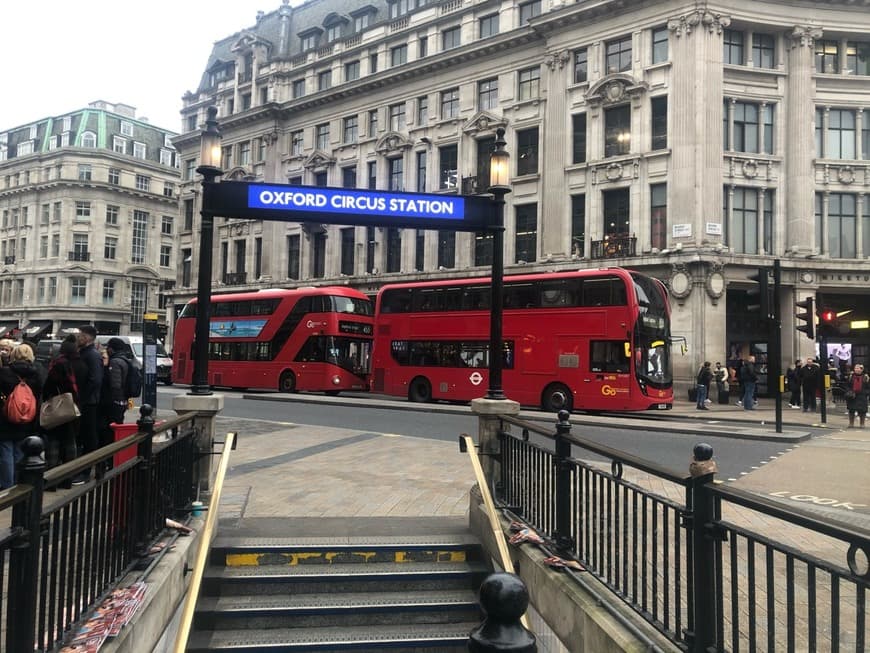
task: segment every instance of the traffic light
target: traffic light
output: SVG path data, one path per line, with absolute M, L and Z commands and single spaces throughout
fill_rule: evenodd
M 833 336 L 839 334 L 838 321 L 838 317 L 836 311 L 828 308 L 824 308 L 819 310 L 819 317 L 818 334 L 821 336 Z
M 815 325 L 814 298 L 811 296 L 806 298 L 803 302 L 796 302 L 796 306 L 805 311 L 794 314 L 798 320 L 802 320 L 807 323 L 795 326 L 797 330 L 805 333 L 810 340 L 815 340 Z
M 768 319 L 770 315 L 770 306 L 768 286 L 768 272 L 767 268 L 758 268 L 756 274 L 750 275 L 748 279 L 757 283 L 756 287 L 750 289 L 747 294 L 750 302 L 747 306 L 747 310 L 751 313 L 759 313 L 763 319 Z

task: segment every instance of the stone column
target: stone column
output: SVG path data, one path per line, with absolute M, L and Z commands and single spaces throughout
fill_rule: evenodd
M 856 258 L 861 259 L 867 257 L 870 253 L 864 250 L 864 211 L 865 204 L 867 201 L 867 197 L 865 193 L 861 192 L 857 194 L 856 209 Z
M 560 258 L 570 256 L 570 239 L 564 236 L 570 231 L 569 218 L 570 200 L 565 192 L 566 184 L 565 173 L 565 153 L 572 150 L 569 145 L 566 151 L 566 134 L 572 134 L 571 119 L 566 97 L 567 78 L 571 73 L 572 56 L 568 49 L 548 54 L 542 69 L 542 96 L 546 98 L 542 149 L 544 153 L 540 170 L 546 170 L 549 174 L 540 176 L 539 203 L 539 215 L 548 217 L 539 221 L 540 250 L 543 259 L 550 255 Z
M 765 250 L 764 243 L 764 205 L 766 190 L 767 189 L 763 187 L 758 189 L 757 198 L 757 230 L 757 245 L 756 252 L 746 252 L 752 254 L 773 254 Z
M 672 75 L 673 89 L 670 95 L 671 131 L 669 135 L 672 150 L 670 178 L 681 181 L 669 188 L 669 214 L 693 219 L 693 236 L 698 244 L 704 236 L 704 223 L 721 214 L 722 199 L 722 152 L 722 119 L 720 102 L 710 100 L 723 97 L 722 30 L 730 24 L 730 18 L 704 9 L 698 9 L 668 21 L 672 47 Z
M 786 200 L 785 212 L 786 218 L 786 250 L 792 250 L 806 255 L 812 253 L 813 247 L 812 242 L 815 231 L 814 218 L 814 199 L 813 195 L 815 184 L 812 163 L 815 154 L 814 129 L 811 118 L 816 110 L 813 103 L 814 89 L 812 77 L 814 66 L 814 41 L 822 36 L 821 28 L 806 26 L 795 26 L 789 36 L 786 102 L 788 106 L 785 141 L 787 145 L 785 161 L 785 182 L 784 189 Z

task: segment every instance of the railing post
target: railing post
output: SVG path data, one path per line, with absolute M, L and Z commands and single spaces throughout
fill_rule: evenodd
M 522 625 L 520 619 L 528 607 L 529 597 L 527 589 L 519 576 L 506 572 L 497 572 L 488 576 L 481 585 L 479 593 L 480 604 L 485 614 L 483 622 L 469 634 L 468 653 L 537 653 L 536 637 Z
M 694 610 L 693 629 L 687 633 L 691 652 L 696 653 L 703 653 L 715 647 L 716 631 L 716 593 L 721 589 L 716 587 L 716 570 L 719 564 L 715 557 L 715 546 L 713 524 L 715 517 L 715 499 L 711 489 L 717 467 L 713 458 L 713 448 L 709 445 L 701 443 L 693 448 L 693 460 L 690 466 L 692 501 L 691 525 L 692 529 L 692 585 L 690 589 L 692 593 Z
M 571 425 L 569 419 L 571 414 L 566 410 L 559 410 L 556 428 L 554 452 L 555 492 L 555 527 L 554 540 L 557 547 L 564 551 L 574 551 L 574 540 L 571 534 L 571 466 L 569 462 L 571 451 L 571 444 L 567 437 L 570 433 Z
M 20 529 L 21 535 L 11 547 L 10 560 L 9 597 L 15 597 L 14 616 L 7 619 L 8 643 L 10 651 L 33 651 L 35 647 L 35 636 L 39 572 L 41 524 L 43 501 L 45 462 L 43 440 L 36 436 L 29 436 L 20 444 L 24 455 L 18 466 L 20 485 L 29 485 L 32 489 L 29 499 L 14 506 L 12 513 L 12 528 Z
M 136 488 L 135 505 L 136 520 L 135 555 L 144 556 L 148 550 L 149 530 L 149 524 L 153 523 L 152 506 L 152 473 L 153 455 L 152 450 L 154 429 L 153 406 L 144 403 L 140 408 L 140 418 L 137 422 L 139 432 L 150 435 L 139 442 L 137 450 L 138 456 L 141 460 L 136 468 Z

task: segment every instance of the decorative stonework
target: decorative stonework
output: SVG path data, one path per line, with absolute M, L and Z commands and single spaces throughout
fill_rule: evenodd
M 620 73 L 608 75 L 591 87 L 586 94 L 586 100 L 592 107 L 606 106 L 623 102 L 630 98 L 636 105 L 648 91 L 649 85 L 645 82 L 637 82 L 631 75 Z
M 672 272 L 668 281 L 668 285 L 671 295 L 679 300 L 684 300 L 691 294 L 693 283 L 692 275 L 684 264 L 674 264 L 672 267 Z
M 555 70 L 557 66 L 560 70 L 571 60 L 571 55 L 566 49 L 559 52 L 549 54 L 545 59 L 545 63 L 550 70 Z
M 634 158 L 593 166 L 591 169 L 591 183 L 594 185 L 601 183 L 609 183 L 631 178 L 635 179 L 639 178 L 640 158 Z
M 852 184 L 855 180 L 856 176 L 855 173 L 855 169 L 851 166 L 842 166 L 837 172 L 837 177 L 840 183 L 847 184 Z
M 490 133 L 494 135 L 497 128 L 506 128 L 507 122 L 504 118 L 493 115 L 484 111 L 480 111 L 469 119 L 461 129 L 465 133 L 474 136 Z
M 380 155 L 391 155 L 401 154 L 406 150 L 412 147 L 412 143 L 403 135 L 396 132 L 388 132 L 377 141 L 376 150 Z
M 303 163 L 303 167 L 310 170 L 324 169 L 334 164 L 336 159 L 319 150 L 315 150 Z
M 266 146 L 270 146 L 276 143 L 278 139 L 278 134 L 276 130 L 265 133 L 261 137 Z
M 795 26 L 788 36 L 791 39 L 791 48 L 804 47 L 813 48 L 815 41 L 823 36 L 823 31 L 821 28 L 808 26 Z
M 758 174 L 758 163 L 753 159 L 749 159 L 742 162 L 742 172 L 745 177 L 750 179 L 754 179 Z
M 686 15 L 670 19 L 667 25 L 669 30 L 678 38 L 684 35 L 687 36 L 691 34 L 693 30 L 701 28 L 705 29 L 710 33 L 721 34 L 723 29 L 728 27 L 731 22 L 730 17 L 704 10 L 697 10 Z
M 708 295 L 715 306 L 724 293 L 726 288 L 726 284 L 724 270 L 724 266 L 718 262 L 712 262 L 705 279 L 705 288 Z

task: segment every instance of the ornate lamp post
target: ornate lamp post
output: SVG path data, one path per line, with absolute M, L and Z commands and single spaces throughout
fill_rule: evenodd
M 208 359 L 210 320 L 210 302 L 212 279 L 213 235 L 216 210 L 212 195 L 218 177 L 224 173 L 220 167 L 221 159 L 221 136 L 216 118 L 217 107 L 208 107 L 205 128 L 201 135 L 200 165 L 195 169 L 202 177 L 201 224 L 199 246 L 199 258 L 197 304 L 193 361 L 194 365 L 190 395 L 211 395 L 208 380 Z
M 504 128 L 498 128 L 496 132 L 495 149 L 491 155 L 490 168 L 490 185 L 487 191 L 493 195 L 492 252 L 490 333 L 489 358 L 489 386 L 486 399 L 505 399 L 502 387 L 503 354 L 502 347 L 504 248 L 504 217 L 505 195 L 512 190 L 509 186 L 510 156 L 505 149 Z

